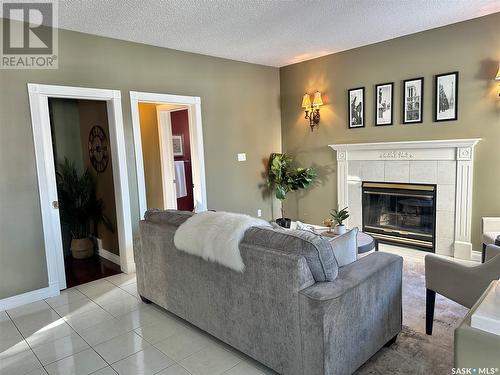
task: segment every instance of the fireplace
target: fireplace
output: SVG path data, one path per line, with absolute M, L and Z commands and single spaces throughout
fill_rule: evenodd
M 362 223 L 363 231 L 373 236 L 382 242 L 408 246 L 435 253 L 436 204 L 436 185 L 376 182 L 362 182 Z
M 334 144 L 329 146 L 336 151 L 337 167 L 336 171 L 337 177 L 336 201 L 339 208 L 349 207 L 350 216 L 347 222 L 348 227 L 363 228 L 364 220 L 363 215 L 362 188 L 363 182 L 408 184 L 412 186 L 409 190 L 415 190 L 413 184 L 429 185 L 431 189 L 426 194 L 435 196 L 434 201 L 436 216 L 434 222 L 435 231 L 416 231 L 420 235 L 408 238 L 423 242 L 416 243 L 400 242 L 403 235 L 393 235 L 389 238 L 401 245 L 425 245 L 418 247 L 438 254 L 471 260 L 479 256 L 472 249 L 471 237 L 472 231 L 472 201 L 474 150 L 480 139 L 455 139 L 453 140 L 439 140 Z M 390 234 L 391 227 L 381 226 L 388 231 L 370 229 L 371 233 L 377 233 L 380 239 L 386 242 L 387 238 L 381 236 Z M 432 241 L 428 241 L 430 235 L 435 237 Z M 399 230 L 409 232 L 409 228 Z M 410 223 L 405 222 L 406 227 Z

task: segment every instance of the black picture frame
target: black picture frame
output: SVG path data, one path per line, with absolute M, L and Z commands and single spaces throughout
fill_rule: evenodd
M 459 72 L 457 71 L 435 75 L 434 84 L 434 101 L 433 105 L 434 109 L 434 122 L 455 121 L 458 119 L 459 99 L 458 93 L 459 79 Z M 451 77 L 451 88 L 449 82 L 445 82 L 443 79 L 447 77 Z M 446 113 L 441 113 L 448 111 L 452 107 L 451 115 Z M 444 85 L 441 89 L 440 85 Z
M 402 116 L 402 124 L 416 124 L 423 123 L 424 105 L 424 77 L 413 78 L 404 80 L 402 86 L 402 106 L 401 104 L 402 110 L 401 112 Z M 420 95 L 416 95 L 419 99 L 413 99 L 414 102 L 417 101 L 419 102 L 419 120 L 412 119 L 408 120 L 407 115 L 407 84 L 412 82 L 420 82 Z M 415 109 L 411 110 L 415 112 Z
M 394 104 L 394 82 L 386 82 L 388 83 L 383 83 L 375 85 L 375 99 L 374 103 L 375 105 L 375 126 L 388 126 L 393 125 Z M 387 107 L 386 103 L 382 106 L 382 103 L 379 103 L 381 99 L 379 89 L 384 87 L 390 87 L 390 98 L 389 109 L 380 108 L 379 105 L 382 107 Z M 379 122 L 379 114 L 389 110 L 390 118 L 390 122 Z
M 359 87 L 355 88 L 349 89 L 348 88 L 347 99 L 348 128 L 351 129 L 361 128 L 365 127 L 365 87 Z M 361 99 L 359 104 L 354 107 L 352 105 L 356 103 L 351 103 L 351 93 L 356 93 L 361 94 Z M 358 113 L 353 118 L 353 110 Z M 358 98 L 356 96 L 354 99 Z

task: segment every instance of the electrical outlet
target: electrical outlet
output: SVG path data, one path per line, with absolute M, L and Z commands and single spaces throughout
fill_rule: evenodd
M 237 160 L 241 162 L 242 161 L 246 161 L 246 153 L 238 153 L 237 156 Z
M 259 209 L 257 211 L 257 216 L 260 217 L 262 216 L 262 211 L 263 210 Z

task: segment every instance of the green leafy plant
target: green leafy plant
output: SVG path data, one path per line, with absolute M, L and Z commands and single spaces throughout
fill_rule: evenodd
M 338 225 L 343 225 L 343 222 L 348 218 L 349 218 L 348 208 L 346 207 L 340 210 L 334 209 L 333 209 L 330 215 L 331 215 Z
M 104 205 L 103 200 L 97 197 L 95 179 L 87 168 L 82 174 L 77 169 L 74 164 L 66 158 L 64 162 L 59 164 L 56 175 L 60 214 L 61 220 L 69 229 L 73 239 L 88 238 L 91 234 L 97 237 L 97 230 L 98 224 L 102 222 L 110 231 L 114 232 L 113 225 L 104 213 Z
M 270 155 L 268 170 L 268 185 L 275 193 L 276 198 L 281 201 L 281 212 L 282 218 L 285 218 L 284 203 L 286 196 L 289 192 L 307 188 L 317 177 L 315 169 L 311 167 L 307 168 L 298 168 L 293 165 L 293 160 L 289 155 L 278 153 L 274 153 Z

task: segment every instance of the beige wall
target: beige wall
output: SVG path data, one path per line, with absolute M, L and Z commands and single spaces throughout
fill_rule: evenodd
M 271 202 L 262 198 L 258 185 L 262 181 L 263 159 L 272 152 L 281 150 L 279 87 L 279 73 L 278 69 L 182 52 L 67 31 L 59 31 L 59 70 L 0 70 L 0 236 L 0 299 L 47 286 L 46 266 L 27 89 L 27 82 L 37 83 L 104 88 L 121 90 L 126 144 L 126 159 L 130 184 L 130 199 L 135 233 L 139 217 L 134 152 L 130 110 L 129 90 L 196 96 L 201 97 L 207 183 L 208 206 L 212 209 L 233 211 L 255 214 L 260 207 L 265 218 L 271 217 Z M 246 152 L 248 160 L 242 164 L 236 161 L 237 152 Z
M 157 116 L 157 104 L 151 103 L 139 103 L 139 112 L 141 132 L 141 139 L 143 151 L 143 159 L 147 202 L 148 208 L 164 208 L 163 196 L 161 162 L 159 136 Z
M 493 15 L 331 55 L 280 69 L 281 93 L 282 133 L 283 151 L 293 154 L 304 164 L 315 164 L 319 169 L 321 180 L 318 186 L 302 194 L 296 194 L 287 201 L 288 212 L 294 217 L 304 221 L 318 223 L 329 214 L 330 209 L 336 207 L 336 154 L 326 145 L 334 143 L 346 143 L 409 140 L 469 138 L 479 137 L 484 139 L 477 147 L 474 177 L 473 212 L 473 245 L 475 250 L 480 250 L 479 223 L 481 216 L 500 216 L 500 99 L 498 95 L 498 84 L 493 81 L 500 58 L 500 12 Z M 433 75 L 456 70 L 460 71 L 459 92 L 459 121 L 436 123 L 432 121 Z M 401 80 L 424 76 L 424 109 L 423 124 L 401 125 Z M 376 83 L 395 82 L 395 126 L 374 127 L 374 87 Z M 365 85 L 366 129 L 347 129 L 347 89 Z M 320 128 L 311 133 L 300 107 L 303 92 L 313 93 L 316 89 L 321 91 L 326 105 L 322 107 Z
M 49 102 L 50 113 L 54 152 L 54 156 L 58 159 L 54 161 L 59 164 L 64 162 L 66 158 L 73 162 L 79 171 L 84 171 L 82 154 L 83 155 L 81 138 L 80 123 L 78 104 L 78 100 L 69 99 L 51 98 Z

